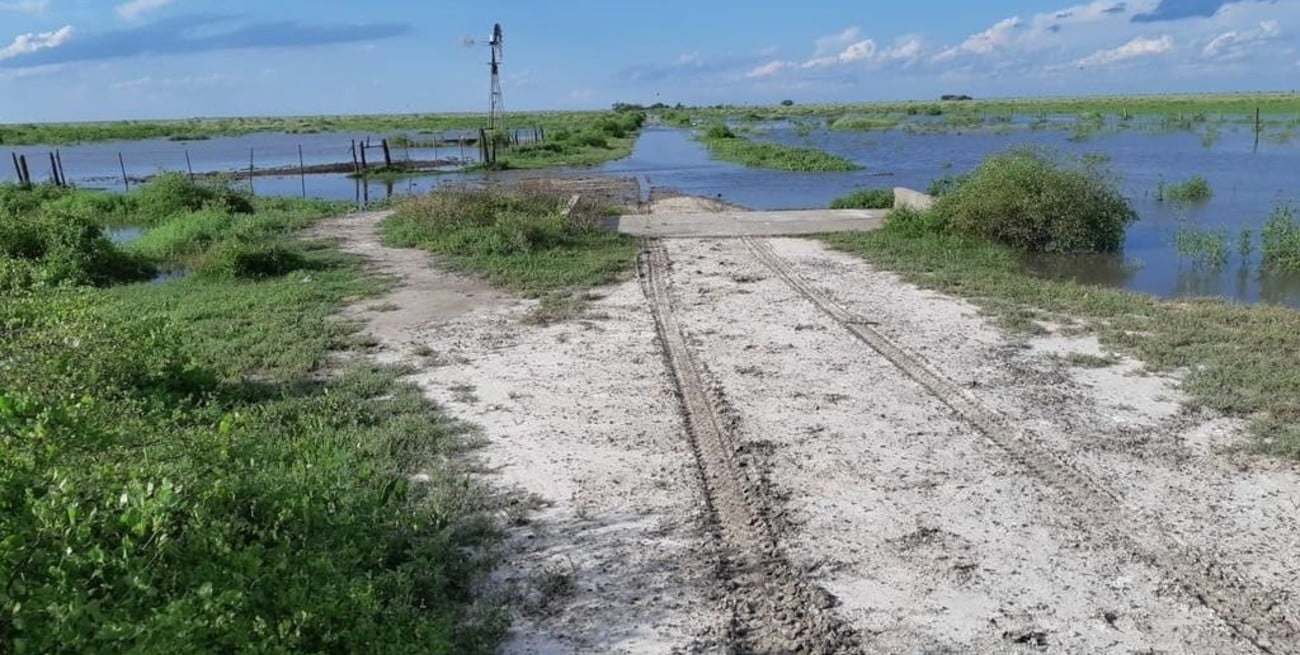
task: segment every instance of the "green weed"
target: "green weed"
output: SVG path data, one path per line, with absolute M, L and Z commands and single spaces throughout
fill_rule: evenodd
M 1162 182 L 1158 192 L 1157 200 L 1162 201 L 1166 200 L 1185 203 L 1196 203 L 1208 201 L 1214 195 L 1207 180 L 1203 176 L 1196 175 L 1180 183 L 1166 185 Z
M 844 196 L 834 199 L 830 205 L 830 209 L 888 209 L 893 207 L 894 201 L 894 193 L 892 189 L 886 188 L 862 188 L 854 191 Z

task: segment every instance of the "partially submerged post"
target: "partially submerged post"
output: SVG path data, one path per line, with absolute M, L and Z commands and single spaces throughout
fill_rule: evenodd
M 51 179 L 56 186 L 63 186 L 58 170 L 57 162 L 53 152 L 48 153 L 51 170 Z
M 250 194 L 255 195 L 254 176 L 255 172 L 254 163 L 254 149 L 250 147 L 250 160 L 248 174 L 250 190 Z
M 384 160 L 384 165 L 386 169 L 391 168 L 392 164 L 390 147 L 387 139 L 385 138 L 381 140 L 381 144 Z
M 302 193 L 302 197 L 306 198 L 305 170 L 305 166 L 302 147 L 300 143 L 298 146 L 298 152 L 300 164 L 300 177 Z
M 189 153 L 187 149 L 185 151 L 185 156 L 187 168 L 191 182 L 193 182 L 195 178 Z
M 61 158 L 61 154 L 60 150 L 56 149 L 55 156 L 57 168 L 60 180 L 65 186 L 68 184 L 65 170 Z
M 15 174 L 20 185 L 24 184 L 24 179 L 22 173 L 22 171 L 17 152 L 11 152 L 11 156 L 15 170 Z
M 129 184 L 129 180 L 126 171 L 123 157 L 121 152 L 118 153 L 119 164 L 121 169 L 125 192 L 130 190 Z

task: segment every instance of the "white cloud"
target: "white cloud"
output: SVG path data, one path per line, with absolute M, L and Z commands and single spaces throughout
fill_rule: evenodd
M 55 31 L 40 33 L 29 33 L 16 36 L 10 44 L 0 49 L 0 60 L 6 59 L 62 45 L 72 38 L 74 30 L 73 26 L 67 25 Z
M 137 20 L 146 14 L 155 11 L 173 3 L 176 0 L 130 0 L 117 6 L 116 11 L 121 18 L 128 20 Z
M 1170 52 L 1174 49 L 1174 39 L 1167 34 L 1158 38 L 1137 37 L 1130 41 L 1116 48 L 1100 50 L 1075 62 L 1079 67 L 1096 66 L 1102 66 L 1137 58 L 1158 55 Z
M 1274 20 L 1261 22 L 1256 30 L 1232 30 L 1221 34 L 1210 40 L 1202 51 L 1204 57 L 1212 59 L 1232 59 L 1241 57 L 1247 54 L 1248 48 L 1253 44 L 1269 41 L 1281 35 L 1281 30 L 1278 22 Z
M 138 78 L 110 84 L 110 88 L 121 90 L 161 89 L 192 89 L 230 86 L 238 79 L 228 74 L 215 73 L 210 75 L 196 76 L 188 76 L 177 78 L 166 78 L 156 79 L 148 75 Z
M 1012 40 L 1016 31 L 1024 25 L 1024 21 L 1016 16 L 1001 20 L 986 30 L 972 35 L 959 45 L 939 53 L 933 60 L 942 61 L 950 60 L 964 54 L 986 55 L 1005 48 Z
M 760 79 L 774 76 L 788 69 L 792 66 L 789 62 L 779 60 L 775 60 L 761 65 L 754 68 L 744 75 L 750 79 Z
M 861 31 L 856 25 L 848 28 L 837 34 L 818 38 L 815 42 L 815 55 L 819 56 L 838 51 L 848 46 L 857 41 Z
M 9 11 L 23 13 L 40 13 L 46 10 L 49 6 L 51 0 L 15 0 L 17 1 L 0 2 L 0 11 Z

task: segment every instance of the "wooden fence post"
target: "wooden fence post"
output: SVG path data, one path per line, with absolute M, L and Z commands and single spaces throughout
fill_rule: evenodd
M 368 167 L 366 151 L 368 147 L 368 142 L 360 144 L 359 148 L 360 154 L 360 167 L 359 174 L 364 175 Z
M 123 157 L 121 152 L 118 153 L 119 164 L 121 169 L 125 191 L 130 191 L 129 180 L 126 171 Z
M 387 139 L 385 138 L 381 140 L 381 145 L 384 158 L 384 165 L 387 170 L 392 167 L 391 153 Z
M 48 155 L 51 168 L 51 176 L 53 183 L 57 186 L 63 186 L 58 173 L 57 163 L 53 152 L 49 152 Z
M 185 157 L 188 171 L 191 182 L 194 182 L 195 177 L 188 149 L 185 149 Z
M 249 181 L 250 194 L 255 195 L 254 174 L 255 174 L 254 159 L 254 149 L 250 147 Z
M 56 148 L 55 156 L 57 167 L 60 179 L 66 187 L 68 184 L 66 174 L 61 158 L 61 151 Z
M 303 151 L 300 143 L 298 146 L 298 151 L 300 163 L 300 179 L 301 183 L 302 197 L 306 199 L 305 170 Z
M 17 153 L 11 151 L 11 156 L 15 170 L 15 174 L 20 185 L 23 184 L 23 180 L 22 171 L 19 161 Z
M 357 151 L 357 144 L 355 138 L 351 142 L 350 152 L 354 167 L 354 174 L 360 176 L 360 166 Z M 358 203 L 360 199 L 360 192 L 358 188 L 357 197 Z

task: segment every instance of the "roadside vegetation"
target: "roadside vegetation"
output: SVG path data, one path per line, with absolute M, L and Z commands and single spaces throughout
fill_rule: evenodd
M 861 167 L 849 160 L 811 147 L 792 146 L 771 142 L 754 141 L 736 134 L 723 123 L 714 123 L 705 128 L 699 139 L 715 158 L 751 167 L 800 172 L 858 171 Z
M 93 652 L 321 652 L 436 653 L 490 652 L 504 617 L 472 603 L 470 588 L 492 534 L 478 513 L 484 502 L 448 461 L 464 444 L 461 430 L 398 378 L 400 371 L 339 359 L 339 353 L 367 346 L 355 326 L 331 319 L 346 301 L 380 292 L 384 281 L 363 274 L 356 262 L 321 244 L 298 245 L 287 233 L 337 208 L 329 203 L 245 198 L 227 189 L 194 185 L 185 179 L 164 179 L 122 196 L 48 187 L 0 186 L 0 473 L 0 649 L 12 653 Z M 110 222 L 145 225 L 142 241 L 123 248 L 105 239 L 100 225 Z M 152 269 L 194 265 L 200 273 L 149 283 Z M 428 473 L 431 483 L 409 482 L 414 472 Z
M 530 297 L 541 298 L 536 320 L 548 322 L 579 315 L 584 311 L 589 288 L 618 280 L 633 267 L 639 244 L 633 238 L 599 227 L 598 220 L 617 211 L 583 198 L 570 207 L 571 197 L 545 188 L 521 188 L 513 189 L 446 189 L 402 202 L 382 227 L 386 243 L 399 247 L 418 247 L 444 256 L 443 264 L 482 277 L 493 284 Z
M 1300 312 L 1280 307 L 1235 305 L 1221 300 L 1165 301 L 1135 293 L 1034 276 L 1026 272 L 1025 253 L 1049 245 L 1064 250 L 1114 250 L 1131 215 L 1104 171 L 1053 163 L 1033 153 L 1015 152 L 992 156 L 974 173 L 961 177 L 930 211 L 895 210 L 879 232 L 830 234 L 824 239 L 833 246 L 863 256 L 917 284 L 968 298 L 1009 328 L 1034 332 L 1048 321 L 1095 334 L 1108 349 L 1135 357 L 1154 370 L 1179 371 L 1184 374 L 1183 389 L 1196 405 L 1249 420 L 1259 451 L 1300 459 L 1300 350 L 1295 348 L 1295 335 L 1300 333 Z M 1270 261 L 1292 261 L 1300 247 L 1300 227 L 1288 212 L 1280 210 L 1271 221 L 1275 235 L 1262 241 L 1277 249 Z M 1060 215 L 1052 220 L 1030 220 L 1031 230 L 1009 230 L 999 218 L 1004 212 L 1054 206 Z M 990 179 L 1002 179 L 999 190 L 1010 197 L 982 193 Z M 1032 184 L 1028 181 L 1069 180 L 1065 187 Z M 1022 179 L 1029 172 L 1050 177 Z
M 894 191 L 889 188 L 862 188 L 835 199 L 830 204 L 830 209 L 888 209 L 894 206 Z

